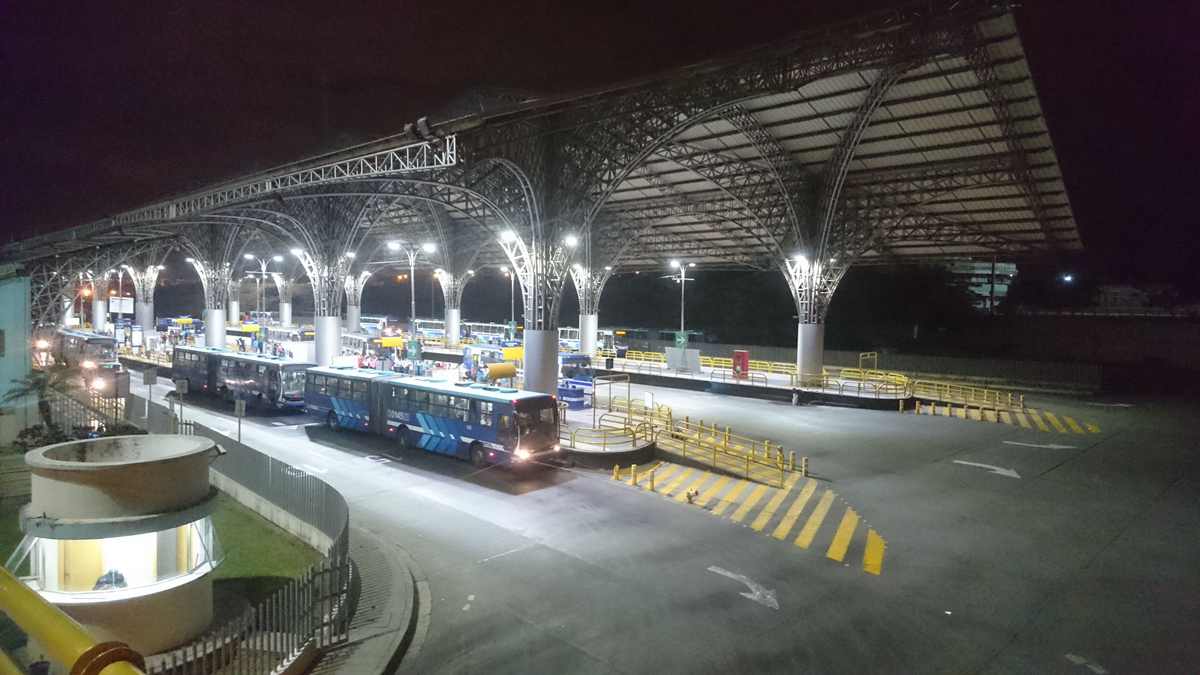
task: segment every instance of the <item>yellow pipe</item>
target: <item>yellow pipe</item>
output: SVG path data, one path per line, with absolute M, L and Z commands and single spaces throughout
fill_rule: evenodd
M 85 659 L 80 663 L 82 657 L 99 643 L 73 619 L 56 607 L 48 602 L 6 570 L 0 569 L 0 609 L 6 614 L 31 638 L 41 645 L 54 661 L 74 672 L 83 670 L 83 666 L 92 659 Z M 126 659 L 109 664 L 99 671 L 100 675 L 144 675 L 142 670 Z M 142 659 L 138 654 L 130 652 L 133 658 Z
M 6 652 L 0 650 L 0 675 L 23 675 L 23 671 L 13 662 L 11 658 Z

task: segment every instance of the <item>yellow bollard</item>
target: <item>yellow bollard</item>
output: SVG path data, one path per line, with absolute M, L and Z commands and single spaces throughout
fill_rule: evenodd
M 904 411 L 904 400 L 899 398 L 898 403 L 898 412 L 903 413 Z
M 620 480 L 620 468 L 619 464 L 613 466 L 613 470 L 612 479 L 615 480 Z
M 727 445 L 729 442 L 731 433 L 730 428 L 727 424 L 724 431 L 724 440 Z
M 750 462 L 751 460 L 749 455 L 746 455 L 745 460 L 745 476 L 748 480 L 750 476 Z
M 921 414 L 921 403 L 919 400 L 915 400 L 914 403 L 915 405 L 914 410 L 914 414 L 919 415 Z
M 651 469 L 649 476 L 649 490 L 653 492 L 655 491 L 655 469 Z
M 637 480 L 637 464 L 631 464 L 630 471 L 629 484 L 632 486 L 636 486 Z
M 952 412 L 952 407 L 951 405 L 948 401 L 946 404 L 946 416 L 951 416 Z

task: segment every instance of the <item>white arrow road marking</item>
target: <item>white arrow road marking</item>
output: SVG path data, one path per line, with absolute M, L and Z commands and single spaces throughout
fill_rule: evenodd
M 1085 405 L 1096 407 L 1104 407 L 1127 408 L 1135 407 L 1135 404 L 1127 403 L 1119 403 L 1089 402 L 1085 402 Z
M 780 609 L 775 595 L 775 591 L 764 587 L 743 575 L 732 572 L 716 566 L 708 566 L 708 571 L 727 577 L 745 584 L 750 590 L 750 592 L 743 592 L 739 595 L 776 610 Z
M 1077 446 L 1051 443 L 1047 444 L 1040 444 L 1012 441 L 1007 441 L 1007 440 L 1002 443 L 1017 446 L 1047 449 L 1077 449 Z
M 1020 478 L 1019 474 L 1014 470 L 981 463 L 972 462 L 960 460 L 953 460 L 954 463 L 986 469 L 995 474 L 1013 478 Z

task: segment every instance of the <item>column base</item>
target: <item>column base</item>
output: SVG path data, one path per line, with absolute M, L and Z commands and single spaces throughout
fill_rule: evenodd
M 581 314 L 579 316 L 580 344 L 580 354 L 593 355 L 598 347 L 598 318 L 597 314 Z
M 225 312 L 223 308 L 206 308 L 204 312 L 205 330 L 205 345 L 211 347 L 226 348 L 226 335 Z
M 805 381 L 809 378 L 819 378 L 822 372 L 823 360 L 824 324 L 820 323 L 810 324 L 800 323 L 798 329 L 796 363 L 798 373 Z
M 524 330 L 524 389 L 552 395 L 556 393 L 558 382 L 558 330 L 528 330 Z
M 328 366 L 333 364 L 334 358 L 338 355 L 340 348 L 341 322 L 339 316 L 316 316 L 314 320 L 314 354 L 317 365 L 322 366 Z
M 452 348 L 458 347 L 460 343 L 461 323 L 461 308 L 451 308 L 447 307 L 445 311 L 445 343 L 447 347 Z

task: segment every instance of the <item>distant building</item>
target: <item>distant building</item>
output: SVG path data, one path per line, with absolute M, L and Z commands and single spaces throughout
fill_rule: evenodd
M 1015 263 L 983 261 L 954 261 L 946 264 L 946 269 L 953 275 L 955 282 L 970 293 L 974 306 L 978 311 L 991 314 L 1007 294 L 1009 287 L 1013 282 L 1017 273 L 1017 267 Z

